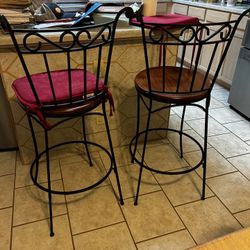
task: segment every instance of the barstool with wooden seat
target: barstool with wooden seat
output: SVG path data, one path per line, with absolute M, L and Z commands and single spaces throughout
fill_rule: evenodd
M 146 68 L 137 74 L 135 78 L 135 87 L 137 91 L 137 125 L 135 137 L 131 140 L 130 147 L 130 151 L 132 158 L 132 162 L 138 163 L 140 167 L 137 190 L 135 197 L 135 204 L 137 206 L 143 168 L 159 174 L 172 175 L 178 175 L 190 172 L 202 166 L 203 171 L 201 199 L 205 198 L 206 169 L 207 155 L 208 115 L 212 89 L 215 83 L 232 40 L 238 25 L 241 20 L 250 10 L 245 10 L 237 20 L 217 23 L 169 23 L 161 22 L 160 17 L 143 17 L 139 11 L 136 23 L 141 27 L 142 40 L 144 48 L 144 55 Z M 170 131 L 179 134 L 179 156 L 183 158 L 183 136 L 192 141 L 198 146 L 201 153 L 201 158 L 197 164 L 186 169 L 169 170 L 161 169 L 161 166 L 153 166 L 145 162 L 145 158 L 147 153 L 147 146 L 149 133 L 156 131 Z M 198 107 L 205 112 L 204 144 L 202 145 L 193 137 L 183 131 L 186 106 Z M 181 121 L 180 129 L 162 128 L 150 128 L 150 122 L 153 113 L 176 106 L 183 106 L 183 111 Z M 162 53 L 162 57 L 159 65 L 151 65 L 148 50 L 158 46 Z M 178 46 L 177 64 L 173 66 L 168 66 L 168 60 L 166 53 L 169 46 Z M 147 108 L 147 120 L 145 129 L 141 129 L 140 118 L 140 104 Z M 201 56 L 205 56 L 208 63 L 206 72 L 201 70 L 200 65 Z M 188 65 L 186 62 L 187 54 L 191 51 L 193 55 L 191 61 Z M 137 153 L 139 138 L 143 145 L 138 154 Z M 163 103 L 163 107 L 154 108 L 153 103 Z M 205 106 L 201 105 L 201 100 L 205 100 Z

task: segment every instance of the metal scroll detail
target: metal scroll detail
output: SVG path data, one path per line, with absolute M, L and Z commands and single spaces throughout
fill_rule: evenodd
M 209 24 L 204 25 L 202 24 L 194 26 L 189 25 L 185 26 L 168 26 L 166 27 L 158 25 L 155 25 L 150 28 L 148 35 L 148 42 L 155 43 L 159 43 L 172 45 L 187 44 L 187 43 L 191 44 L 215 42 L 223 42 L 229 39 L 232 33 L 235 23 L 236 22 L 230 22 L 232 23 L 226 22 L 228 23 L 222 23 L 218 26 L 212 25 L 214 24 L 208 25 Z
M 61 32 L 59 36 L 54 36 L 48 32 L 40 31 L 31 31 L 24 35 L 22 53 L 26 54 L 31 53 L 41 53 L 48 52 L 48 48 L 53 53 L 65 51 L 65 52 L 69 51 L 76 51 L 81 50 L 85 48 L 95 47 L 109 43 L 111 41 L 113 29 L 113 24 L 108 24 L 100 26 L 95 26 L 92 28 L 83 28 L 75 30 L 65 29 L 61 31 L 59 30 L 53 32 Z

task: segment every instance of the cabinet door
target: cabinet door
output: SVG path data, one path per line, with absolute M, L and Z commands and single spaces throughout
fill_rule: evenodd
M 203 49 L 201 54 L 200 63 L 200 68 L 205 71 L 207 71 L 211 58 L 213 50 L 214 50 L 214 45 L 206 45 Z M 213 62 L 210 71 L 211 74 L 214 74 L 216 69 L 221 55 L 222 46 L 223 45 L 219 44 L 217 49 L 215 57 L 213 60 Z M 218 40 L 218 38 L 219 34 L 212 39 L 210 40 Z
M 188 12 L 188 16 L 191 16 L 199 18 L 200 20 L 204 20 L 205 18 L 206 9 L 204 8 L 190 6 Z
M 159 15 L 163 14 L 167 14 L 167 8 L 168 10 L 167 5 L 167 3 L 158 3 L 157 6 L 157 14 Z
M 227 12 L 217 11 L 208 9 L 206 14 L 206 18 L 205 18 L 207 23 L 220 22 L 224 22 L 229 20 L 230 14 Z M 214 45 L 208 45 L 206 49 L 202 52 L 200 62 L 201 69 L 205 71 L 207 70 L 211 56 L 212 50 L 213 52 Z M 216 57 L 214 58 L 213 63 L 211 67 L 210 73 L 213 74 L 214 74 L 217 67 L 217 65 L 221 56 L 222 46 L 221 44 L 220 44 L 217 49 Z M 216 37 L 213 38 L 216 39 Z M 216 30 L 216 25 L 215 28 Z
M 232 41 L 231 45 L 228 52 L 223 65 L 218 79 L 221 80 L 229 85 L 231 85 L 238 58 L 239 53 L 241 46 L 242 40 L 248 17 L 243 17 L 243 18 L 239 24 L 238 29 L 236 32 L 235 36 Z M 230 20 L 234 20 L 238 18 L 239 16 L 240 15 L 232 14 Z
M 178 4 L 174 4 L 172 9 L 172 13 L 177 14 L 187 15 L 188 10 L 188 6 L 186 5 Z
M 238 38 L 236 35 L 233 39 L 226 57 L 223 65 L 222 68 L 220 75 L 218 79 L 223 81 L 230 85 L 232 84 L 232 81 L 236 65 L 240 49 L 241 48 L 242 38 L 238 36 Z

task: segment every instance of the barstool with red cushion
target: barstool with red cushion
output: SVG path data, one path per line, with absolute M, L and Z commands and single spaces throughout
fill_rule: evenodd
M 110 103 L 111 112 L 113 108 L 113 99 L 108 87 L 108 80 L 116 28 L 118 20 L 121 14 L 125 13 L 128 15 L 133 13 L 131 8 L 125 8 L 116 15 L 116 17 L 112 20 L 81 27 L 77 27 L 42 29 L 24 29 L 12 28 L 4 16 L 0 16 L 0 20 L 2 27 L 8 31 L 11 37 L 25 73 L 25 76 L 15 80 L 12 85 L 18 100 L 20 104 L 26 112 L 34 145 L 35 159 L 31 165 L 30 174 L 35 185 L 48 193 L 49 205 L 50 231 L 50 236 L 54 235 L 53 225 L 52 202 L 52 194 L 68 195 L 80 193 L 94 188 L 106 180 L 110 174 L 114 171 L 118 188 L 118 194 L 121 204 L 123 204 L 123 199 L 108 122 L 106 108 L 106 101 Z M 105 153 L 110 160 L 107 163 L 97 180 L 92 181 L 90 185 L 84 185 L 84 177 L 80 186 L 72 190 L 56 190 L 51 187 L 51 176 L 50 151 L 65 145 L 73 146 L 71 144 L 84 145 L 87 165 L 93 166 L 89 146 Z M 58 126 L 64 122 L 77 117 L 80 117 L 82 121 L 83 139 L 67 141 L 50 146 L 48 135 Z M 85 120 L 91 115 L 103 116 L 107 137 L 102 138 L 108 140 L 109 150 L 100 142 L 89 141 L 86 136 Z M 44 132 L 45 151 L 39 152 L 35 133 L 33 123 L 40 125 Z M 41 169 L 39 165 L 43 156 L 46 156 L 47 183 L 40 183 L 39 180 Z M 58 70 L 54 69 L 57 64 L 56 60 L 60 60 L 60 65 L 65 65 L 64 69 Z M 38 70 L 45 70 L 40 73 L 31 73 L 34 68 Z M 34 58 L 34 64 L 31 63 L 31 58 Z M 98 170 L 93 167 L 94 172 Z M 50 118 L 54 118 L 52 123 Z M 99 106 L 100 110 L 96 110 Z

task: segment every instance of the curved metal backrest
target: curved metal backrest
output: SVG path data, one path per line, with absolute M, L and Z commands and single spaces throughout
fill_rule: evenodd
M 175 24 L 163 25 L 158 23 L 148 22 L 144 21 L 143 17 L 139 12 L 137 18 L 140 23 L 142 34 L 144 49 L 148 87 L 150 92 L 156 92 L 174 94 L 188 94 L 196 92 L 210 92 L 217 78 L 230 45 L 238 25 L 242 18 L 250 12 L 250 9 L 242 13 L 237 20 L 217 23 L 199 23 L 195 25 L 189 24 Z M 176 79 L 175 87 L 168 88 L 169 81 L 168 72 L 173 72 L 173 68 L 169 67 L 168 50 L 178 45 L 178 51 L 177 60 L 175 65 L 175 81 Z M 161 77 L 156 78 L 160 81 L 161 88 L 155 88 L 155 83 L 152 82 L 152 73 L 149 69 L 153 67 L 158 67 L 162 70 Z M 161 54 L 161 60 L 159 65 L 156 64 L 157 60 L 152 60 L 149 56 L 148 50 L 153 48 L 158 47 L 160 48 L 154 51 Z M 184 71 L 190 76 L 185 78 Z M 203 71 L 203 74 L 199 74 L 199 81 L 197 74 Z M 198 80 L 200 83 L 196 84 Z M 184 83 L 185 87 L 183 88 Z
M 32 89 L 37 105 L 41 105 L 32 77 L 34 69 L 41 71 L 34 73 L 46 72 L 48 76 L 50 88 L 54 99 L 49 106 L 74 104 L 76 102 L 83 102 L 90 98 L 97 96 L 100 91 L 99 88 L 100 78 L 107 86 L 113 46 L 118 19 L 124 13 L 128 16 L 133 14 L 132 9 L 127 7 L 120 11 L 113 20 L 111 19 L 102 23 L 80 27 L 68 28 L 30 29 L 20 29 L 12 27 L 4 16 L 0 16 L 0 20 L 2 27 L 8 31 L 14 44 L 15 48 L 23 67 L 25 74 Z M 67 79 L 60 79 L 63 81 L 67 80 L 68 84 L 69 94 L 68 100 L 58 102 L 55 92 L 53 82 L 51 75 L 56 65 L 64 65 L 64 67 L 60 66 L 59 70 L 67 70 Z M 83 77 L 82 81 L 84 92 L 82 95 L 82 100 L 75 100 L 72 94 L 72 88 L 73 84 L 72 77 L 72 69 L 82 69 L 83 73 Z M 86 92 L 88 83 L 86 71 L 88 71 L 96 75 L 96 83 L 94 95 L 90 95 Z M 31 63 L 30 56 L 34 56 L 35 60 Z

